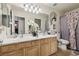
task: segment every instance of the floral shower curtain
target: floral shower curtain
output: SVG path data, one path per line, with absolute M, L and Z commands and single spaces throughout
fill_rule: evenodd
M 79 15 L 78 17 L 79 14 L 79 10 L 78 12 L 79 9 L 76 9 L 78 10 L 76 10 L 69 12 L 65 13 L 66 17 L 68 18 L 67 21 L 68 26 L 70 34 L 69 38 L 70 46 L 71 49 L 76 49 L 76 41 L 75 32 L 78 20 Z

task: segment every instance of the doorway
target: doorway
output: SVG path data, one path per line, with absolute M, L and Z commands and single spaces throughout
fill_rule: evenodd
M 15 33 L 18 34 L 18 21 L 15 21 Z
M 25 18 L 23 17 L 17 17 L 16 15 L 15 26 L 15 33 L 18 34 L 25 34 Z

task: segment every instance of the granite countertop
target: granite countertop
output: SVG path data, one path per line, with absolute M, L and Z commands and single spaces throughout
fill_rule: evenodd
M 6 45 L 10 44 L 23 42 L 28 41 L 37 40 L 50 37 L 56 37 L 58 35 L 56 34 L 54 35 L 39 35 L 38 37 L 28 36 L 26 35 L 22 37 L 10 38 L 6 38 L 2 39 L 0 38 L 2 40 L 4 41 L 1 43 L 0 42 L 0 46 Z

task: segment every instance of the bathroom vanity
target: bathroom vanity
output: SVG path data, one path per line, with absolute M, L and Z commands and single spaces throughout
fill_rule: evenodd
M 2 9 L 2 15 L 1 13 L 2 17 L 1 27 L 0 40 L 0 55 L 3 56 L 7 56 L 5 55 L 10 56 L 47 56 L 52 54 L 56 52 L 57 52 L 57 44 L 58 46 L 57 41 L 57 34 L 56 36 L 54 32 L 52 35 L 48 35 L 47 31 L 50 29 L 49 24 L 51 24 L 47 22 L 49 21 L 48 19 L 48 15 L 42 14 L 35 15 L 30 13 L 26 13 L 23 9 L 23 11 L 19 11 L 19 8 L 9 4 L 1 4 L 2 8 L 1 11 Z M 37 36 L 35 35 L 33 36 L 33 35 L 31 36 L 26 34 L 32 34 L 34 33 L 38 33 Z M 43 35 L 39 35 L 39 33 L 43 33 Z M 17 36 L 19 35 L 21 34 L 21 36 Z M 27 15 L 30 17 L 25 16 Z M 33 37 L 35 36 L 36 36 L 37 37 Z
M 3 56 L 47 56 L 55 53 L 56 51 L 57 53 L 57 35 L 43 35 L 45 36 L 32 37 L 28 36 L 28 37 L 17 38 L 9 39 L 11 38 L 3 40 L 3 42 L 4 43 L 0 44 L 0 55 Z

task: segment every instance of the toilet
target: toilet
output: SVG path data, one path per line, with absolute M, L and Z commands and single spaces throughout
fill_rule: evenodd
M 59 44 L 58 46 L 60 49 L 67 50 L 67 46 L 69 43 L 69 41 L 68 40 L 60 39 L 58 40 Z
M 69 41 L 68 40 L 60 39 L 59 35 L 57 36 L 58 42 L 58 47 L 63 50 L 67 50 L 67 46 L 69 43 Z

